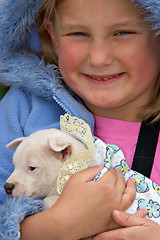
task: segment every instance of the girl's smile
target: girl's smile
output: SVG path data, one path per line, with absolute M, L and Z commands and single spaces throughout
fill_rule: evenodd
M 143 106 L 147 104 L 153 94 L 153 90 L 159 74 L 160 58 L 160 40 L 155 35 L 154 31 L 149 30 L 149 24 L 143 21 L 143 16 L 137 12 L 135 8 L 129 1 L 125 0 L 64 0 L 57 6 L 54 26 L 50 23 L 47 28 L 54 44 L 58 58 L 58 62 L 61 74 L 66 83 L 75 93 L 81 97 L 90 111 L 97 115 L 131 121 L 137 121 L 137 115 Z M 129 114 L 131 108 L 133 114 Z
M 86 76 L 87 80 L 93 82 L 93 84 L 110 84 L 115 81 L 120 79 L 124 74 L 125 73 L 118 73 L 116 74 L 106 75 L 100 76 L 102 75 L 97 75 L 83 74 L 85 78 Z

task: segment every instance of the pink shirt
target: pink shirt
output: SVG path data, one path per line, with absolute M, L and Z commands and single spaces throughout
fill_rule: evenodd
M 137 141 L 140 128 L 141 124 L 141 122 L 129 122 L 118 120 L 105 118 L 97 116 L 93 116 L 95 117 L 95 136 L 96 136 L 105 142 L 105 143 L 114 144 L 121 148 L 123 152 L 126 159 L 127 165 L 131 168 L 134 155 Z M 160 136 L 159 139 L 157 146 L 154 162 L 150 179 L 160 185 Z

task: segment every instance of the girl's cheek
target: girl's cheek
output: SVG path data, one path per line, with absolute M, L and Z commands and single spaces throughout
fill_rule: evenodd
M 84 55 L 82 50 L 77 48 L 73 46 L 67 46 L 69 47 L 64 47 L 62 51 L 61 50 L 61 54 L 59 54 L 59 64 L 67 67 L 69 68 L 73 68 L 77 66 L 81 65 L 81 64 L 84 60 Z
M 72 41 L 62 41 L 60 45 L 60 50 L 59 54 L 63 54 L 63 57 L 70 57 L 76 59 L 82 58 L 81 57 L 81 56 L 87 53 L 87 44 L 83 43 L 84 42 Z

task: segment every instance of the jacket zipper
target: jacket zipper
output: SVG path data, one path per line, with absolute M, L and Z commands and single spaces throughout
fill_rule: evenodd
M 53 98 L 56 102 L 64 111 L 70 115 L 72 115 L 70 111 L 60 102 L 58 98 L 54 95 Z

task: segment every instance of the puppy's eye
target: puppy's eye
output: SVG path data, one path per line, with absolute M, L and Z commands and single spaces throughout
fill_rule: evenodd
M 28 167 L 29 172 L 30 171 L 34 171 L 36 168 L 37 167 L 29 166 Z

